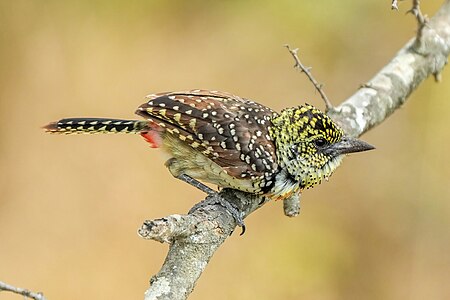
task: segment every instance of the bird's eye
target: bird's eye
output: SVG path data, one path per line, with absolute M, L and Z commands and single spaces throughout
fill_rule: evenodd
M 324 147 L 328 145 L 328 141 L 326 139 L 322 138 L 319 138 L 314 140 L 314 145 L 319 148 L 320 148 Z

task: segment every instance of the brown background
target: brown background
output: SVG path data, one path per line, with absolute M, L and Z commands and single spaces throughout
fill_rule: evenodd
M 414 18 L 403 15 L 411 3 L 402 1 L 400 12 L 390 11 L 390 1 L 369 0 L 279 1 L 128 1 L 84 0 L 62 1 L 2 0 L 0 7 L 0 280 L 43 292 L 50 299 L 142 299 L 150 276 L 159 270 L 168 246 L 140 239 L 135 232 L 144 219 L 185 212 L 203 196 L 200 192 L 173 179 L 165 169 L 160 153 L 151 149 L 138 136 L 52 136 L 44 134 L 39 127 L 50 121 L 69 116 L 104 116 L 130 118 L 146 94 L 163 91 L 202 88 L 223 90 L 256 100 L 278 110 L 307 101 L 323 108 L 321 101 L 306 78 L 292 70 L 293 61 L 282 45 L 288 43 L 298 48 L 305 64 L 314 66 L 313 72 L 334 102 L 339 103 L 377 72 L 415 32 Z M 365 140 L 377 146 L 378 150 L 349 157 L 328 183 L 304 193 L 302 216 L 293 219 L 284 218 L 280 202 L 270 203 L 247 219 L 248 232 L 242 237 L 234 234 L 215 255 L 190 299 L 450 299 L 450 254 L 449 129 L 450 107 L 450 71 L 447 67 L 440 85 L 430 79 L 413 94 L 407 104 L 384 123 L 364 136 Z M 423 1 L 423 11 L 433 15 L 441 1 Z M 1 293 L 0 299 L 19 299 L 12 295 Z

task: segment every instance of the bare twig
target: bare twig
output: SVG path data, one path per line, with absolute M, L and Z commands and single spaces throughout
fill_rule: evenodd
M 308 78 L 313 84 L 315 88 L 319 93 L 321 97 L 325 103 L 326 107 L 326 111 L 330 110 L 334 107 L 331 103 L 323 90 L 323 85 L 321 84 L 315 79 L 310 71 L 313 68 L 304 66 L 300 61 L 298 55 L 298 48 L 294 49 L 291 49 L 289 45 L 286 44 L 285 46 L 294 59 L 295 63 L 294 68 L 301 71 L 301 72 L 305 73 Z
M 419 27 L 424 27 L 427 22 L 426 16 L 423 15 L 420 8 L 420 0 L 412 0 L 413 4 L 411 9 L 407 11 L 407 13 L 411 13 L 416 17 Z
M 423 44 L 422 38 L 423 36 L 423 32 L 428 23 L 428 19 L 427 16 L 422 14 L 420 7 L 420 0 L 413 0 L 412 8 L 406 12 L 413 14 L 416 18 L 418 25 L 417 34 L 413 47 L 419 52 L 421 51 Z
M 427 55 L 422 55 L 413 49 L 414 39 L 407 43 L 396 55 L 391 62 L 370 80 L 367 85 L 362 87 L 352 96 L 339 106 L 329 111 L 329 115 L 343 127 L 347 134 L 354 136 L 359 136 L 382 122 L 405 102 L 414 89 L 429 76 L 439 73 L 444 67 L 450 52 L 450 1 L 447 0 L 435 16 L 430 20 L 429 25 L 432 30 L 424 30 L 422 38 Z M 146 221 L 139 232 L 144 238 L 171 243 L 169 252 L 160 272 L 151 279 L 151 285 L 145 294 L 145 300 L 183 300 L 188 297 L 210 259 L 215 252 L 231 233 L 237 225 L 233 217 L 222 206 L 218 204 L 200 208 L 187 215 L 176 215 L 153 221 Z M 225 189 L 220 192 L 221 197 L 229 201 L 240 210 L 244 218 L 264 204 L 264 200 L 257 196 L 243 193 L 238 191 Z
M 27 290 L 28 289 L 18 288 L 0 281 L 0 292 L 3 291 L 7 291 L 21 295 L 25 297 L 26 297 L 37 300 L 46 300 L 46 299 L 42 293 L 37 293 Z
M 427 16 L 422 14 L 420 7 L 420 0 L 412 0 L 412 7 L 405 13 L 410 13 L 414 15 L 417 21 L 418 25 L 416 40 L 414 47 L 419 48 L 421 45 L 421 41 L 423 33 L 424 28 L 427 26 L 428 20 Z M 396 10 L 398 10 L 398 0 L 392 0 L 391 7 L 391 9 Z
M 428 26 L 429 21 L 427 16 L 423 14 L 420 8 L 420 0 L 412 0 L 412 7 L 406 13 L 410 13 L 414 15 L 416 19 L 418 25 L 416 37 L 414 41 L 411 46 L 416 52 L 423 55 L 427 55 L 428 47 L 424 46 L 423 35 L 424 35 L 424 31 Z M 441 81 L 441 77 L 439 72 L 433 74 L 436 83 Z M 398 9 L 397 2 L 396 0 L 393 0 L 392 5 L 392 9 Z

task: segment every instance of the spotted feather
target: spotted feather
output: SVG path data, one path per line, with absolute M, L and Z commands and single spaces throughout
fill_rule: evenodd
M 193 90 L 182 92 L 171 92 L 148 95 L 146 103 L 138 107 L 137 114 L 143 117 L 147 120 L 128 120 L 105 118 L 76 118 L 62 119 L 44 126 L 45 131 L 55 134 L 139 133 L 154 147 L 162 147 L 169 155 L 166 165 L 171 174 L 209 193 L 210 189 L 200 184 L 197 180 L 256 194 L 264 194 L 271 199 L 286 199 L 306 188 L 310 188 L 329 178 L 346 154 L 374 149 L 371 145 L 345 135 L 341 128 L 326 115 L 316 108 L 307 104 L 285 109 L 278 114 L 266 107 L 252 101 L 223 92 L 199 90 Z
M 252 101 L 222 92 L 198 90 L 153 94 L 148 96 L 148 102 L 140 106 L 136 113 L 141 116 L 152 121 L 166 129 L 168 133 L 182 139 L 191 138 L 191 146 L 200 151 L 224 169 L 228 175 L 241 179 L 269 178 L 276 172 L 278 167 L 275 154 L 275 146 L 269 135 L 270 125 L 270 119 L 276 116 L 275 112 L 268 108 Z

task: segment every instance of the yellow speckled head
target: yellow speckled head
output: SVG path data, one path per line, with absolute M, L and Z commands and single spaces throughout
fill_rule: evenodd
M 278 161 L 281 167 L 287 170 L 289 176 L 299 182 L 299 188 L 309 188 L 321 182 L 323 178 L 328 178 L 339 165 L 345 153 L 368 150 L 371 146 L 355 139 L 351 139 L 344 136 L 343 130 L 339 127 L 325 114 L 311 105 L 306 104 L 298 107 L 283 110 L 280 114 L 272 120 L 273 126 L 270 130 L 271 135 L 275 141 Z

